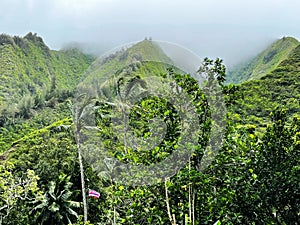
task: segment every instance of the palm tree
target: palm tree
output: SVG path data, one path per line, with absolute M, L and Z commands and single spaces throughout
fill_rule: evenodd
M 72 111 L 74 125 L 75 127 L 75 137 L 77 145 L 78 153 L 78 157 L 80 169 L 82 191 L 83 203 L 84 218 L 84 222 L 87 222 L 87 206 L 86 191 L 85 186 L 84 171 L 82 153 L 82 149 L 81 142 L 82 142 L 80 134 L 81 130 L 86 126 L 86 122 L 87 122 L 86 118 L 88 118 L 92 115 L 89 115 L 89 114 L 91 110 L 89 107 L 93 106 L 93 102 L 96 96 L 94 91 L 90 86 L 86 85 L 82 84 L 84 85 L 78 86 L 78 94 L 75 99 L 76 101 L 73 107 L 70 107 Z
M 79 208 L 81 203 L 74 201 L 70 200 L 73 193 L 70 189 L 72 185 L 70 181 L 70 176 L 63 174 L 59 176 L 58 181 L 50 181 L 48 186 L 48 190 L 45 192 L 44 197 L 41 203 L 36 206 L 32 211 L 34 212 L 38 210 L 37 214 L 35 216 L 35 223 L 43 225 L 44 224 L 51 225 L 70 224 L 72 218 L 78 218 L 78 214 L 72 208 Z
M 80 131 L 82 125 L 80 121 L 80 118 L 83 112 L 84 107 L 80 107 L 82 108 L 75 108 L 73 112 L 73 118 L 75 126 L 75 137 L 77 145 L 78 154 L 78 158 L 80 169 L 81 184 L 83 201 L 84 220 L 85 223 L 87 220 L 87 205 L 86 194 L 85 185 L 84 174 L 83 161 L 81 153 Z

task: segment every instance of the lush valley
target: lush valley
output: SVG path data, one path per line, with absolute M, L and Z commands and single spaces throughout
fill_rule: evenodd
M 300 46 L 297 40 L 290 38 L 281 39 L 259 55 L 246 67 L 242 67 L 228 75 L 227 82 L 243 83 L 237 85 L 225 84 L 225 67 L 221 60 L 203 60 L 198 73 L 206 76 L 208 80 L 204 87 L 220 86 L 227 108 L 223 141 L 216 142 L 220 149 L 211 164 L 200 171 L 201 162 L 206 156 L 206 149 L 214 125 L 214 109 L 206 92 L 202 90 L 196 80 L 179 69 L 171 68 L 174 62 L 155 43 L 145 40 L 96 60 L 92 57 L 74 49 L 59 51 L 50 50 L 36 34 L 30 33 L 23 38 L 0 35 L 0 206 L 0 224 L 191 224 L 297 224 L 300 214 L 299 172 L 300 168 L 300 119 L 299 114 L 300 84 Z M 74 97 L 80 97 L 80 87 L 98 97 L 93 106 L 97 131 L 94 138 L 101 138 L 101 144 L 111 156 L 122 162 L 135 166 L 156 164 L 163 161 L 178 149 L 183 135 L 194 141 L 192 146 L 195 150 L 181 169 L 177 169 L 175 174 L 151 185 L 125 185 L 117 180 L 112 171 L 120 169 L 116 164 L 105 164 L 110 168 L 103 173 L 95 169 L 90 158 L 97 160 L 99 153 L 90 149 L 86 155 L 78 143 L 78 129 L 82 124 L 82 118 L 89 117 L 84 115 L 85 101 L 80 115 L 76 115 Z M 120 134 L 114 118 L 115 106 L 112 101 L 113 97 L 118 96 L 125 99 L 145 89 L 147 85 L 143 79 L 154 75 L 181 94 L 183 89 L 188 100 L 194 108 L 199 131 L 186 134 L 180 115 L 188 112 L 171 105 L 166 98 L 144 97 L 135 102 L 134 109 L 128 120 L 133 136 L 147 138 L 154 132 L 148 122 L 157 116 L 166 124 L 167 136 L 154 148 L 138 148 L 117 139 L 119 135 L 127 135 L 127 130 Z M 88 211 L 87 218 L 90 222 L 83 222 L 85 214 L 82 191 L 82 178 L 84 178 L 85 196 L 90 188 L 101 193 L 100 198 L 87 198 Z M 77 86 L 81 82 L 87 86 Z M 81 160 L 81 153 L 86 157 Z M 156 85 L 154 78 L 152 86 Z M 113 76 L 112 81 L 107 78 Z

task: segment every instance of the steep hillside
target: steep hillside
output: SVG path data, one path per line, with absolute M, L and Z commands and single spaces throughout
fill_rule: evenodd
M 277 41 L 270 46 L 262 52 L 249 62 L 244 63 L 233 68 L 228 71 L 227 78 L 227 83 L 240 83 L 247 80 L 259 79 L 260 78 L 274 70 L 281 62 L 288 58 L 290 52 L 294 50 L 300 42 L 294 38 L 290 37 L 284 37 Z
M 107 77 L 111 76 L 117 72 L 132 64 L 144 61 L 152 62 L 161 62 L 165 64 L 173 64 L 171 59 L 166 55 L 156 43 L 149 40 L 144 40 L 133 45 L 125 47 L 121 49 L 110 54 L 105 55 L 95 60 L 85 75 L 88 79 L 95 77 L 100 78 L 106 79 Z
M 286 59 L 281 62 L 273 71 L 257 80 L 252 80 L 242 83 L 239 87 L 240 89 L 238 93 L 242 98 L 233 106 L 234 110 L 238 115 L 236 117 L 237 122 L 246 123 L 262 126 L 266 126 L 266 124 L 270 123 L 269 116 L 273 109 L 279 106 L 287 109 L 287 112 L 291 119 L 293 114 L 295 114 L 300 112 L 300 69 L 300 45 L 298 45 L 289 55 Z
M 91 63 L 93 58 L 82 53 L 75 49 L 71 49 L 62 51 L 55 51 L 51 50 L 46 46 L 41 37 L 35 34 L 29 33 L 23 38 L 16 36 L 12 37 L 4 34 L 0 35 L 0 114 L 5 110 L 6 113 L 16 113 L 20 112 L 22 107 L 26 104 L 33 108 L 40 105 L 46 100 L 50 100 L 54 95 L 58 96 L 67 94 L 72 91 L 81 78 L 83 73 Z

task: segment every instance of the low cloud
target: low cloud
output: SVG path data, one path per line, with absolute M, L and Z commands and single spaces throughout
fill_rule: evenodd
M 224 58 L 228 64 L 234 64 L 241 58 L 250 56 L 272 41 L 285 35 L 291 35 L 295 37 L 300 37 L 300 31 L 298 27 L 300 23 L 300 16 L 297 12 L 300 5 L 300 1 L 292 0 L 257 0 L 249 1 L 231 0 L 225 1 L 213 0 L 209 1 L 179 0 L 153 0 L 149 1 L 131 0 L 89 0 L 85 1 L 75 0 L 46 0 L 42 1 L 36 0 L 1 0 L 0 5 L 0 32 L 22 36 L 31 31 L 39 34 L 51 48 L 58 49 L 70 42 L 78 42 L 94 44 L 103 50 L 129 42 L 140 40 L 149 35 L 154 39 L 178 43 L 187 47 L 202 57 L 207 56 Z

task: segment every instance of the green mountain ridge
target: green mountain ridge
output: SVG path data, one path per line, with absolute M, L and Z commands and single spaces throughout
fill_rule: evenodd
M 173 65 L 172 61 L 154 41 L 144 40 L 135 44 L 106 55 L 93 61 L 93 57 L 85 55 L 76 49 L 66 49 L 59 51 L 50 50 L 44 43 L 42 39 L 35 34 L 30 33 L 23 38 L 13 37 L 6 35 L 0 35 L 0 75 L 1 79 L 0 92 L 0 121 L 2 125 L 13 119 L 14 115 L 30 118 L 34 121 L 43 113 L 43 106 L 49 106 L 46 110 L 48 114 L 52 114 L 51 109 L 58 100 L 63 102 L 72 95 L 77 85 L 81 81 L 90 83 L 97 79 L 104 82 L 111 76 L 118 76 L 128 72 L 132 75 L 146 76 L 164 73 L 168 67 Z M 269 113 L 275 108 L 282 103 L 289 109 L 289 116 L 298 112 L 299 94 L 299 77 L 297 61 L 299 57 L 299 46 L 294 48 L 298 42 L 295 38 L 286 37 L 278 41 L 255 58 L 261 65 L 254 68 L 256 72 L 260 69 L 272 70 L 259 79 L 252 78 L 238 86 L 240 90 L 237 92 L 242 98 L 238 100 L 231 110 L 238 115 L 235 122 L 243 124 L 252 124 L 264 127 L 269 123 Z M 53 118 L 42 124 L 47 125 L 66 117 L 56 117 L 60 113 L 56 112 Z M 22 129 L 9 139 L 10 143 L 19 139 L 24 132 Z M 260 61 L 269 56 L 269 64 L 264 67 Z M 30 127 L 41 127 L 34 122 Z M 258 64 L 252 63 L 252 67 L 247 67 L 246 71 Z M 7 142 L 1 150 L 5 150 L 5 146 L 11 146 Z M 31 113 L 32 109 L 35 109 L 35 113 Z M 270 54 L 276 50 L 276 54 Z M 66 112 L 61 114 L 67 116 Z
M 265 127 L 270 123 L 269 115 L 276 107 L 285 108 L 289 117 L 292 118 L 294 114 L 299 114 L 300 108 L 300 65 L 300 45 L 299 45 L 291 51 L 286 59 L 282 60 L 276 68 L 264 76 L 259 79 L 253 80 L 249 80 L 238 85 L 239 89 L 238 94 L 243 97 L 237 101 L 233 107 L 235 112 L 239 115 L 236 122 L 244 124 L 247 123 L 260 126 Z
M 128 46 L 114 52 L 101 57 L 94 61 L 90 67 L 85 74 L 83 80 L 85 77 L 88 79 L 94 78 L 101 79 L 111 78 L 115 73 L 120 72 L 120 70 L 124 69 L 135 64 L 139 64 L 141 62 L 160 62 L 164 64 L 171 65 L 173 64 L 172 60 L 164 53 L 158 45 L 150 40 L 144 40 L 131 46 Z
M 57 51 L 51 50 L 46 46 L 41 37 L 37 36 L 36 34 L 28 33 L 25 37 L 21 38 L 16 36 L 12 37 L 4 34 L 0 35 L 0 112 L 4 110 L 9 113 L 18 112 L 25 101 L 33 107 L 43 103 L 45 100 L 49 100 L 55 95 L 60 95 L 67 94 L 73 90 L 80 80 L 83 73 L 94 59 L 92 56 L 85 55 L 76 49 L 70 49 L 62 51 Z
M 288 58 L 289 54 L 299 45 L 299 41 L 292 37 L 283 37 L 272 44 L 251 60 L 249 62 L 243 63 L 232 68 L 228 71 L 227 76 L 227 83 L 240 83 L 247 80 L 251 80 L 258 79 L 273 71 L 281 62 Z

